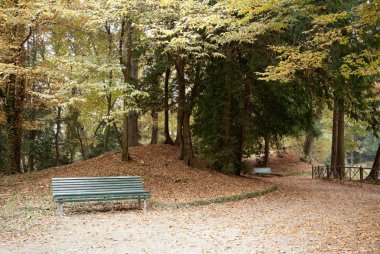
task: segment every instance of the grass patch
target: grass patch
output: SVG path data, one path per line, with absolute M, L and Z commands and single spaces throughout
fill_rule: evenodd
M 150 203 L 154 206 L 166 209 L 171 209 L 184 208 L 202 206 L 206 205 L 236 201 L 252 198 L 264 195 L 272 192 L 277 190 L 277 187 L 278 186 L 274 185 L 270 187 L 269 188 L 253 192 L 239 194 L 227 196 L 224 196 L 210 199 L 202 200 L 197 200 L 189 202 L 169 203 L 162 202 L 154 199 L 150 199 Z
M 290 173 L 289 173 L 284 176 L 306 176 L 304 175 L 309 176 L 310 174 L 310 177 L 312 172 L 310 171 L 298 171 Z

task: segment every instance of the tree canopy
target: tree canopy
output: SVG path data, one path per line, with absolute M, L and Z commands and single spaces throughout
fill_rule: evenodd
M 165 142 L 171 143 L 171 134 L 181 149 L 180 159 L 190 166 L 195 166 L 194 152 L 209 160 L 217 170 L 238 174 L 243 168 L 243 158 L 251 154 L 264 152 L 267 164 L 270 146 L 279 146 L 283 138 L 316 133 L 316 127 L 326 109 L 333 110 L 332 164 L 341 165 L 345 162 L 344 138 L 345 118 L 353 119 L 378 136 L 380 122 L 379 92 L 380 40 L 379 34 L 380 4 L 379 0 L 321 1 L 277 0 L 273 1 L 223 0 L 218 1 L 172 0 L 151 1 L 101 0 L 82 1 L 76 0 L 42 1 L 4 0 L 0 4 L 0 137 L 4 142 L 0 142 L 0 169 L 6 173 L 21 172 L 54 166 L 88 158 L 110 150 L 121 149 L 123 160 L 130 160 L 128 146 L 138 144 L 141 133 L 152 132 L 151 143 L 161 142 L 159 126 L 161 114 L 165 111 Z

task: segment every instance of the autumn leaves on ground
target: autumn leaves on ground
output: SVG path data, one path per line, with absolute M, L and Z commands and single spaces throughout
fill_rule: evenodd
M 91 253 L 96 252 L 125 253 L 269 253 L 374 253 L 380 248 L 380 225 L 378 221 L 377 214 L 380 209 L 380 186 L 366 186 L 361 187 L 309 179 L 310 165 L 300 162 L 297 156 L 289 155 L 284 158 L 273 158 L 271 165 L 274 171 L 288 176 L 263 178 L 223 175 L 208 168 L 206 164 L 198 160 L 198 168 L 193 169 L 185 166 L 178 159 L 178 148 L 164 145 L 135 147 L 130 150 L 134 162 L 127 163 L 121 162 L 119 153 L 110 153 L 79 163 L 22 175 L 14 175 L 1 178 L 0 187 L 0 252 L 11 253 L 58 253 L 64 251 L 70 253 Z M 107 176 L 110 175 L 142 175 L 145 188 L 151 191 L 153 201 L 148 213 L 145 217 L 141 211 L 128 204 L 82 206 L 78 204 L 66 208 L 67 216 L 61 218 L 55 215 L 55 207 L 51 200 L 50 182 L 52 177 L 95 176 Z M 275 185 L 277 190 L 269 194 L 251 199 L 203 206 L 174 209 L 176 205 L 211 200 L 220 197 L 228 197 L 261 192 L 267 190 L 274 190 Z M 298 176 L 289 176 L 301 171 L 308 173 Z M 163 204 L 170 208 L 165 210 Z
M 125 176 L 136 175 L 143 176 L 144 188 L 150 191 L 152 195 L 152 201 L 158 205 L 174 206 L 178 204 L 183 204 L 220 197 L 264 191 L 273 188 L 273 184 L 261 180 L 225 175 L 210 169 L 198 158 L 198 168 L 191 168 L 183 165 L 182 161 L 178 160 L 179 154 L 179 148 L 167 145 L 153 145 L 130 148 L 133 161 L 129 163 L 121 162 L 120 153 L 114 152 L 74 164 L 48 169 L 33 173 L 16 175 L 0 178 L 0 205 L 4 207 L 1 213 L 2 218 L 1 225 L 6 234 L 11 235 L 15 234 L 13 220 L 19 221 L 24 225 L 23 219 L 33 217 L 35 213 L 39 214 L 40 206 L 47 215 L 53 215 L 55 211 L 54 205 L 51 201 L 52 197 L 50 185 L 53 177 L 107 176 L 114 176 L 121 175 Z M 25 228 L 15 228 L 23 231 Z M 67 209 L 69 215 L 71 210 Z

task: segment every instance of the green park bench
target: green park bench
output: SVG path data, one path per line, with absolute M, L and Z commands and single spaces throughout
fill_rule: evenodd
M 110 201 L 121 200 L 138 200 L 139 208 L 141 208 L 141 201 L 144 200 L 144 206 L 143 210 L 146 214 L 147 206 L 147 201 L 150 197 L 150 192 L 143 189 L 141 176 L 115 176 L 111 177 L 91 177 L 69 178 L 52 178 L 52 184 L 53 200 L 57 203 L 59 216 L 64 214 L 63 207 L 63 203 L 70 202 Z

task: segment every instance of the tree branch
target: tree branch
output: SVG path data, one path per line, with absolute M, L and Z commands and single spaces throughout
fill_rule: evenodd
M 33 30 L 32 32 L 32 27 L 29 27 L 29 34 L 27 36 L 21 44 L 20 46 L 23 47 L 24 45 L 29 39 L 32 34 Z

